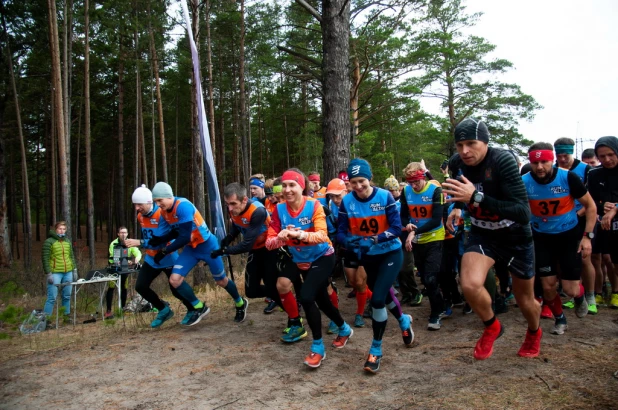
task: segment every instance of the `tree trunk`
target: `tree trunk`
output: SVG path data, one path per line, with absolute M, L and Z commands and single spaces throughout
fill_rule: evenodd
M 58 161 L 60 180 L 60 210 L 62 215 L 62 219 L 69 225 L 67 231 L 71 233 L 71 220 L 69 166 L 69 162 L 66 136 L 64 110 L 63 103 L 61 78 L 60 61 L 59 41 L 58 37 L 57 18 L 55 0 L 48 0 L 49 31 L 50 39 L 50 47 L 52 63 L 51 71 L 52 75 L 52 89 L 54 93 L 54 107 L 55 123 L 57 131 L 58 153 Z
M 158 114 L 161 155 L 162 167 L 162 180 L 169 183 L 169 179 L 167 165 L 167 155 L 165 139 L 165 133 L 161 93 L 158 60 L 154 40 L 154 34 L 151 26 L 149 26 L 150 32 L 150 39 L 152 60 L 153 62 L 154 73 L 156 84 L 156 90 Z M 156 169 L 153 169 L 155 173 L 156 176 Z
M 287 124 L 287 113 L 285 93 L 283 75 L 281 72 L 281 79 L 282 101 L 283 121 L 284 129 L 284 133 L 286 152 L 286 168 L 289 169 L 290 167 L 290 159 L 289 142 Z
M 7 169 L 6 158 L 7 154 L 5 149 L 4 122 L 4 117 L 7 93 L 0 100 L 0 267 L 6 268 L 10 267 L 12 260 L 11 244 L 9 226 L 9 216 L 7 198 Z
M 40 159 L 41 151 L 40 153 L 41 143 L 41 134 L 39 134 L 37 142 L 36 170 L 36 191 L 35 200 L 36 198 L 35 207 L 35 213 L 36 217 L 35 221 L 36 225 L 36 241 L 39 242 L 41 241 L 40 228 L 40 182 L 41 175 L 40 164 Z M 44 128 L 46 129 L 46 125 Z
M 350 156 L 350 92 L 349 69 L 350 4 L 348 0 L 322 0 L 322 19 L 321 24 L 323 40 L 323 60 L 322 64 L 323 76 L 322 88 L 323 92 L 323 137 L 324 179 L 329 180 L 335 177 L 338 171 L 346 167 Z
M 20 148 L 22 172 L 23 206 L 22 209 L 24 225 L 23 224 L 24 240 L 24 266 L 25 270 L 29 270 L 31 266 L 32 256 L 32 233 L 31 216 L 30 195 L 28 173 L 28 168 L 25 145 L 25 139 L 23 133 L 19 100 L 16 84 L 15 74 L 13 66 L 12 55 L 7 36 L 7 41 L 6 48 L 10 79 L 13 93 L 19 139 L 20 139 Z M 2 15 L 2 23 L 5 34 L 7 32 L 6 23 L 4 15 Z
M 86 180 L 87 202 L 87 222 L 89 229 L 88 241 L 90 269 L 93 269 L 95 264 L 95 247 L 94 224 L 94 205 L 93 188 L 92 165 L 92 156 L 90 126 L 90 84 L 89 77 L 90 73 L 89 60 L 89 0 L 84 0 L 84 6 L 85 24 L 84 22 L 85 38 L 84 63 L 84 130 L 86 165 Z
M 57 132 L 56 124 L 55 105 L 54 101 L 55 99 L 54 90 L 52 90 L 51 101 L 52 101 L 51 116 L 51 122 L 52 126 L 50 132 L 50 154 L 49 161 L 50 167 L 49 178 L 51 183 L 47 186 L 50 186 L 50 201 L 51 209 L 50 218 L 47 224 L 51 227 L 58 221 L 57 216 L 57 181 L 58 177 L 57 170 L 57 151 L 56 136 Z M 47 237 L 47 230 L 45 234 Z
M 119 37 L 119 54 L 118 77 L 118 162 L 117 166 L 118 174 L 118 180 L 116 184 L 117 187 L 116 216 L 117 223 L 121 226 L 126 225 L 125 214 L 125 183 L 124 140 L 124 59 L 125 57 L 123 47 L 122 34 L 125 30 L 121 29 L 121 34 Z
M 73 0 L 65 0 L 64 13 L 63 44 L 63 96 L 66 146 L 67 168 L 68 175 L 67 178 L 70 182 L 71 163 L 71 106 L 72 52 L 72 16 Z M 70 232 L 72 238 L 75 238 L 75 228 Z
M 245 77 L 245 52 L 244 48 L 245 38 L 244 0 L 240 0 L 240 33 L 239 56 L 239 126 L 241 143 L 243 175 L 243 180 L 248 183 L 251 172 L 250 156 L 247 129 L 248 122 L 246 106 Z
M 356 157 L 359 150 L 357 146 L 358 143 L 357 138 L 359 130 L 359 90 L 361 79 L 359 59 L 355 56 L 353 59 L 354 69 L 352 75 L 352 85 L 350 94 L 350 100 L 352 116 L 352 129 L 351 136 L 352 156 Z
M 156 185 L 157 179 L 157 169 L 156 164 L 157 160 L 156 151 L 156 137 L 155 115 L 154 85 L 154 67 L 151 59 L 151 85 L 150 89 L 151 107 L 151 131 L 152 149 L 151 147 L 152 155 L 152 163 L 151 167 L 152 173 L 152 186 Z

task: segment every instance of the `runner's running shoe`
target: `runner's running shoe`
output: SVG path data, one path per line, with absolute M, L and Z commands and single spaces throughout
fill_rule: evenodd
M 568 329 L 566 317 L 562 319 L 556 319 L 555 323 L 550 332 L 551 333 L 557 335 L 563 335 L 566 330 Z
M 271 300 L 268 304 L 263 310 L 264 314 L 269 314 L 275 311 L 277 307 L 277 303 L 273 300 Z
M 347 336 L 345 336 L 340 333 L 339 334 L 334 341 L 333 340 L 332 346 L 339 349 L 344 347 L 347 343 L 349 339 L 353 336 L 353 329 L 352 329 L 348 326 L 347 326 L 350 332 Z
M 365 326 L 365 322 L 362 316 L 363 315 L 358 314 L 356 316 L 355 314 L 354 327 L 361 328 L 362 328 Z
M 181 325 L 186 326 L 187 326 L 190 320 L 192 315 L 192 311 L 187 311 L 186 315 L 185 316 L 180 323 Z
M 537 357 L 540 353 L 540 344 L 543 332 L 540 326 L 536 333 L 532 334 L 529 330 L 527 330 L 525 339 L 523 344 L 517 354 L 522 357 Z
M 412 316 L 407 314 L 402 316 L 400 323 L 400 328 L 403 327 L 402 332 L 402 336 L 405 347 L 411 347 L 414 340 L 414 333 L 412 329 L 412 325 L 413 321 Z
M 207 315 L 210 311 L 210 309 L 204 303 L 204 306 L 191 312 L 191 317 L 187 323 L 186 326 L 191 326 L 195 325 L 200 322 L 203 317 Z
M 570 300 L 562 304 L 563 308 L 569 309 L 573 309 L 575 306 L 573 299 Z
M 246 298 L 242 298 L 243 300 L 243 305 L 239 307 L 236 307 L 236 314 L 234 320 L 235 322 L 240 323 L 244 321 L 246 317 L 247 313 L 247 309 L 249 304 L 249 302 Z
M 331 321 L 328 327 L 327 332 L 329 334 L 336 334 L 339 332 L 339 328 L 335 323 L 334 321 Z
M 606 306 L 606 302 L 602 295 L 601 294 L 597 294 L 596 296 L 595 294 L 595 301 L 597 306 Z
M 367 301 L 363 314 L 363 317 L 366 318 L 371 318 L 372 316 L 372 309 L 370 305 L 369 301 Z
M 369 354 L 367 359 L 364 365 L 364 370 L 366 371 L 374 374 L 378 372 L 380 367 L 380 364 L 382 356 L 380 356 Z
M 493 351 L 493 345 L 496 339 L 500 337 L 503 334 L 504 330 L 500 322 L 496 319 L 492 325 L 486 326 L 484 331 L 481 337 L 478 341 L 475 347 L 474 352 L 474 358 L 478 360 L 484 360 L 488 358 L 492 355 Z
M 612 309 L 618 309 L 618 293 L 612 293 L 609 305 Z
M 155 318 L 151 323 L 151 328 L 157 328 L 161 326 L 164 322 L 170 319 L 174 316 L 174 312 L 166 305 L 164 309 L 160 310 L 156 317 Z
M 588 307 L 588 313 L 592 315 L 596 315 L 598 312 L 597 305 L 595 304 L 589 304 Z
M 577 317 L 582 318 L 586 316 L 588 312 L 589 308 L 587 301 L 585 297 L 581 297 L 582 301 L 579 303 L 575 302 L 575 312 Z
M 447 307 L 445 311 L 442 312 L 439 316 L 440 319 L 448 318 L 451 317 L 452 313 L 453 313 L 451 307 Z
M 418 293 L 412 300 L 409 304 L 411 305 L 409 306 L 420 306 L 423 299 L 423 295 L 420 293 Z
M 287 324 L 286 328 L 283 329 L 282 333 L 287 333 L 289 332 L 291 327 L 295 324 L 293 319 L 288 318 Z M 302 316 L 297 323 L 296 325 L 299 326 L 303 326 L 303 321 Z
M 304 359 L 304 364 L 312 368 L 316 368 L 320 366 L 322 361 L 325 357 L 326 356 L 325 351 L 323 355 L 313 352 L 312 352 Z
M 473 311 L 470 305 L 466 302 L 464 305 L 462 312 L 462 313 L 466 315 L 469 314 L 473 313 Z
M 281 336 L 281 341 L 285 343 L 293 343 L 299 341 L 303 338 L 307 336 L 307 332 L 305 328 L 301 326 L 292 325 L 289 329 L 289 331 Z
M 428 324 L 427 329 L 431 331 L 435 331 L 440 330 L 441 326 L 441 322 L 439 318 L 430 318 Z
M 540 317 L 546 319 L 554 319 L 553 313 L 552 313 L 550 308 L 549 307 L 549 306 L 544 304 L 542 307 Z

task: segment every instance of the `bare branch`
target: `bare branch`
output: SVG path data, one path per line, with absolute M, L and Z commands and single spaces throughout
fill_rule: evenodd
M 316 66 L 321 67 L 322 63 L 322 62 L 318 60 L 304 54 L 295 51 L 290 49 L 283 46 L 278 45 L 277 48 L 278 49 L 291 55 L 311 63 L 315 65 Z
M 295 0 L 297 4 L 298 4 L 306 10 L 312 15 L 321 23 L 322 21 L 322 17 L 318 12 L 317 10 L 316 10 L 304 0 Z

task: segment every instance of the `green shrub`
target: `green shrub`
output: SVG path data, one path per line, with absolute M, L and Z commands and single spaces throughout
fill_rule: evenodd
M 5 301 L 9 299 L 9 298 L 22 296 L 26 291 L 14 281 L 10 280 L 0 286 L 0 299 Z
M 6 333 L 0 332 L 0 340 L 6 340 L 11 339 L 11 336 L 10 335 Z
M 10 324 L 16 324 L 21 323 L 25 319 L 25 315 L 22 307 L 16 307 L 12 305 L 8 305 L 4 311 L 0 313 L 0 321 Z

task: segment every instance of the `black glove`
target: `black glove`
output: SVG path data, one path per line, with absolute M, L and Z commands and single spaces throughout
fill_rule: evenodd
M 152 236 L 148 241 L 148 245 L 152 247 L 155 247 L 165 243 L 167 242 L 161 237 L 159 236 Z
M 226 235 L 221 241 L 221 248 L 224 248 L 230 245 L 233 240 L 234 239 Z
M 176 239 L 179 235 L 179 231 L 178 229 L 174 229 L 170 232 L 169 236 L 170 240 L 172 239 Z
M 166 255 L 165 249 L 162 249 L 155 254 L 154 258 L 154 262 L 157 264 L 159 264 Z
M 211 256 L 212 259 L 216 259 L 216 258 L 221 256 L 225 254 L 226 249 L 227 248 L 223 247 L 222 248 L 212 251 L 210 256 Z

